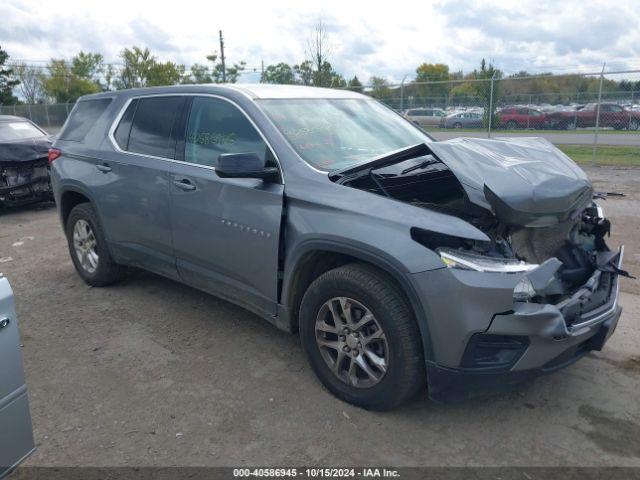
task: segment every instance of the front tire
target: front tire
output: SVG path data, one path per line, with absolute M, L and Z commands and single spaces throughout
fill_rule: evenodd
M 98 287 L 105 286 L 119 281 L 124 277 L 125 268 L 115 262 L 111 256 L 107 246 L 104 234 L 95 211 L 89 203 L 82 203 L 72 209 L 67 220 L 66 233 L 70 255 L 78 273 L 87 284 Z
M 314 371 L 325 387 L 340 399 L 367 409 L 384 410 L 393 408 L 407 401 L 421 389 L 426 387 L 426 376 L 420 334 L 412 312 L 403 295 L 383 273 L 372 267 L 362 264 L 351 264 L 324 273 L 313 282 L 303 297 L 300 312 L 300 335 L 303 348 Z

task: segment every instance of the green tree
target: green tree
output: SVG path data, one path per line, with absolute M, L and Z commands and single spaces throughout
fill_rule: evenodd
M 99 84 L 89 79 L 79 77 L 73 73 L 70 65 L 67 61 L 59 59 L 53 59 L 47 66 L 47 73 L 42 80 L 42 87 L 47 97 L 53 101 L 59 103 L 71 103 L 76 101 L 79 96 L 98 92 L 102 90 Z
M 189 74 L 183 78 L 183 83 L 194 84 L 203 84 L 212 83 L 212 78 L 209 71 L 209 67 L 201 64 L 196 63 L 191 66 Z
M 114 82 L 117 88 L 132 88 L 152 86 L 174 85 L 183 82 L 185 74 L 185 69 L 184 65 L 174 63 L 169 61 L 165 62 L 160 62 L 151 53 L 148 48 L 142 49 L 136 46 L 129 49 L 125 48 L 120 55 L 124 64 L 119 76 Z
M 211 69 L 211 79 L 213 83 L 223 83 L 223 70 L 222 63 L 219 59 L 217 54 L 211 54 L 206 57 L 213 65 Z M 244 70 L 247 62 L 241 61 L 230 66 L 226 64 L 226 83 L 236 83 L 238 79 Z
M 146 86 L 149 78 L 149 73 L 155 61 L 155 57 L 152 56 L 148 48 L 142 49 L 136 46 L 130 49 L 126 48 L 121 52 L 120 56 L 124 64 L 116 81 L 115 84 L 118 89 L 136 88 Z
M 450 80 L 449 66 L 441 63 L 435 64 L 424 63 L 416 68 L 416 73 L 414 95 L 420 98 L 420 103 L 425 104 L 436 104 L 445 103 L 450 93 L 450 85 L 448 81 Z M 422 82 L 434 82 L 421 85 Z
M 358 76 L 354 76 L 353 78 L 349 80 L 348 85 L 348 89 L 356 92 L 361 93 L 363 92 L 363 86 L 362 84 L 357 77 Z
M 0 46 L 0 105 L 11 104 L 17 103 L 18 98 L 13 95 L 13 88 L 19 84 L 19 80 L 14 77 L 14 73 L 12 68 L 6 66 L 6 62 L 10 56 Z
M 313 85 L 314 75 L 313 65 L 311 61 L 306 60 L 297 65 L 294 66 L 294 71 L 297 78 L 297 82 L 303 85 Z
M 296 83 L 294 68 L 286 63 L 282 62 L 277 64 L 267 66 L 261 76 L 260 83 L 278 84 L 292 84 Z
M 71 72 L 78 77 L 93 81 L 97 83 L 100 81 L 99 76 L 104 72 L 103 57 L 100 53 L 87 53 L 81 51 L 72 58 Z
M 371 88 L 370 95 L 375 98 L 379 100 L 388 100 L 391 96 L 391 90 L 389 87 L 389 82 L 385 79 L 381 77 L 372 76 L 369 81 Z

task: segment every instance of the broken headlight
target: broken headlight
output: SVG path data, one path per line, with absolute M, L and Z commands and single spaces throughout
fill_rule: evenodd
M 516 259 L 512 259 L 482 255 L 466 251 L 441 248 L 438 252 L 444 264 L 448 267 L 482 272 L 503 273 L 518 273 L 530 271 L 539 265 L 534 264 L 530 264 Z

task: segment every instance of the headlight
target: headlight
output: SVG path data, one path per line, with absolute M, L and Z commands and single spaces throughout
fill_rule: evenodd
M 447 267 L 485 272 L 502 273 L 518 273 L 530 271 L 539 265 L 531 264 L 515 259 L 496 258 L 458 250 L 442 248 L 438 252 L 443 262 Z
M 526 275 L 518 282 L 514 288 L 513 295 L 513 299 L 516 301 L 526 302 L 533 298 L 537 294 L 533 285 L 530 279 Z

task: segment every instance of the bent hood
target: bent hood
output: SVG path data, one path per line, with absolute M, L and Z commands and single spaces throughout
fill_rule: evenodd
M 0 142 L 0 163 L 11 162 L 19 162 L 30 161 L 42 158 L 47 157 L 51 142 L 47 137 L 9 142 Z
M 428 147 L 457 177 L 471 202 L 492 211 L 498 219 L 509 225 L 533 227 L 543 227 L 560 223 L 581 212 L 591 201 L 593 192 L 592 185 L 585 173 L 566 155 L 545 139 L 529 137 L 512 137 L 491 139 L 461 138 L 429 143 Z

